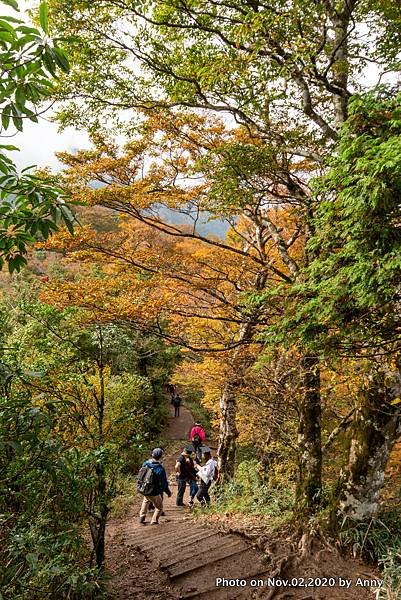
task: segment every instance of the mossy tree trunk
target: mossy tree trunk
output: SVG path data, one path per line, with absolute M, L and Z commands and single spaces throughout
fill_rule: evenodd
M 301 360 L 301 366 L 302 394 L 298 409 L 299 413 L 298 438 L 299 466 L 299 475 L 296 492 L 296 510 L 301 516 L 312 512 L 320 504 L 321 498 L 322 476 L 321 418 L 320 371 L 318 358 L 314 356 L 304 356 Z
M 238 433 L 236 420 L 237 414 L 237 399 L 247 370 L 254 360 L 247 352 L 246 345 L 251 341 L 254 330 L 254 324 L 247 322 L 242 324 L 240 330 L 239 341 L 242 345 L 234 352 L 233 359 L 222 392 L 220 399 L 220 422 L 218 455 L 219 479 L 220 483 L 230 480 L 234 477 Z
M 233 478 L 235 469 L 235 464 L 238 432 L 236 423 L 237 405 L 237 401 L 236 392 L 230 382 L 227 382 L 220 399 L 220 426 L 219 439 L 218 458 L 220 474 L 220 482 L 222 483 Z
M 399 371 L 391 373 L 385 370 L 378 370 L 369 376 L 359 395 L 352 425 L 350 431 L 350 442 L 347 464 L 341 473 L 339 489 L 335 505 L 337 520 L 343 520 L 344 516 L 348 516 L 356 520 L 366 520 L 371 518 L 376 514 L 379 504 L 379 498 L 385 476 L 385 470 L 392 447 L 401 433 L 401 409 L 399 404 L 391 404 L 400 396 L 401 386 L 401 379 Z

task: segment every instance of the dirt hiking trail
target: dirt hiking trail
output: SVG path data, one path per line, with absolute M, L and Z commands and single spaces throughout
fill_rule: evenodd
M 181 406 L 179 417 L 174 418 L 174 409 L 170 404 L 170 417 L 165 436 L 167 444 L 175 446 L 176 451 L 166 455 L 164 462 L 173 494 L 171 498 L 164 497 L 164 507 L 165 517 L 161 517 L 159 526 L 151 526 L 149 513 L 145 525 L 138 524 L 140 497 L 121 519 L 113 518 L 108 525 L 106 544 L 106 567 L 110 575 L 108 590 L 113 600 L 170 600 L 174 599 L 215 600 L 242 600 L 299 598 L 305 600 L 340 600 L 369 599 L 374 597 L 366 590 L 360 590 L 363 595 L 355 594 L 355 590 L 320 589 L 284 590 L 273 588 L 253 588 L 249 586 L 250 579 L 266 579 L 272 576 L 286 577 L 285 573 L 275 571 L 265 561 L 263 553 L 240 535 L 222 532 L 193 518 L 188 507 L 175 507 L 177 488 L 174 475 L 175 461 L 180 452 L 180 440 L 183 448 L 188 439 L 188 433 L 194 421 L 186 406 Z M 218 577 L 228 579 L 238 579 L 247 580 L 247 587 L 216 587 L 216 581 Z M 188 502 L 188 486 L 183 501 Z M 214 449 L 215 443 L 205 440 Z

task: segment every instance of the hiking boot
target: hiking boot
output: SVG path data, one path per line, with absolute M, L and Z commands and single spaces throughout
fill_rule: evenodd
M 159 522 L 152 522 L 149 524 L 154 525 L 159 525 Z
M 189 502 L 189 506 L 193 506 L 194 504 L 194 502 L 192 498 Z
M 165 512 L 163 510 L 161 513 L 161 516 L 166 516 Z
M 138 520 L 138 521 L 140 524 L 144 524 L 145 522 L 145 516 L 140 516 Z

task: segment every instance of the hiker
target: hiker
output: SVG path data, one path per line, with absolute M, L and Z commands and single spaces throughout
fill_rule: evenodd
M 193 448 L 191 446 L 187 446 L 182 452 L 177 459 L 175 466 L 176 478 L 178 488 L 176 502 L 176 506 L 185 506 L 183 500 L 187 482 L 192 479 L 195 468 L 194 463 L 192 457 Z
M 139 493 L 143 494 L 144 496 L 140 511 L 139 522 L 144 525 L 149 507 L 152 503 L 155 508 L 151 521 L 151 525 L 159 525 L 159 517 L 163 512 L 163 502 L 162 495 L 164 491 L 170 498 L 172 493 L 169 487 L 165 469 L 161 462 L 163 454 L 163 449 L 159 448 L 154 448 L 151 454 L 152 458 L 144 462 L 139 472 L 137 488 Z
M 187 483 L 189 484 L 190 488 L 190 495 L 189 506 L 193 506 L 195 497 L 199 490 L 197 482 L 197 474 L 196 467 L 191 457 L 187 457 L 188 477 Z
M 204 448 L 204 458 L 206 462 L 204 466 L 200 467 L 196 465 L 197 472 L 200 478 L 199 490 L 196 497 L 199 502 L 204 506 L 208 506 L 210 503 L 209 489 L 213 481 L 218 481 L 218 470 L 217 463 L 212 457 L 210 448 Z
M 180 411 L 181 399 L 181 398 L 178 394 L 174 396 L 172 401 L 175 411 L 174 417 L 180 416 L 179 415 Z
M 206 436 L 205 432 L 201 424 L 196 422 L 190 432 L 189 438 L 195 450 L 198 460 L 201 461 L 202 459 L 202 445 L 205 440 Z
M 172 383 L 168 382 L 165 387 L 166 387 L 166 393 L 170 395 L 171 399 L 171 403 L 172 403 L 174 395 L 174 387 Z

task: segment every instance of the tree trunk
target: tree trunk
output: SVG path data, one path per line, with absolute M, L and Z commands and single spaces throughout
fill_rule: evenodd
M 299 450 L 299 477 L 296 492 L 297 513 L 308 514 L 314 510 L 321 501 L 322 471 L 321 426 L 320 372 L 318 358 L 313 356 L 306 356 L 301 359 L 303 390 L 302 397 L 299 408 L 298 446 Z
M 107 503 L 106 490 L 107 484 L 103 465 L 100 465 L 96 470 L 98 481 L 99 516 L 97 520 L 97 536 L 95 548 L 96 562 L 98 568 L 102 569 L 105 557 L 105 536 L 107 521 L 109 510 Z
M 249 355 L 244 347 L 239 347 L 234 354 L 230 370 L 225 383 L 220 400 L 220 426 L 218 456 L 218 464 L 220 476 L 219 481 L 222 483 L 233 478 L 235 470 L 235 464 L 238 432 L 236 424 L 237 404 L 237 396 L 238 392 L 241 388 L 246 371 L 252 363 L 254 359 Z M 246 344 L 252 339 L 254 328 L 254 324 L 247 322 L 242 324 L 240 328 L 239 339 L 240 342 Z
M 226 385 L 221 396 L 220 403 L 220 430 L 218 454 L 218 463 L 220 475 L 219 483 L 223 483 L 228 480 L 232 479 L 234 475 L 238 432 L 236 425 L 236 420 L 237 406 L 236 395 L 229 382 Z
M 346 515 L 357 520 L 365 520 L 374 516 L 378 510 L 380 492 L 384 482 L 385 470 L 391 449 L 401 433 L 401 410 L 399 406 L 391 404 L 392 400 L 400 396 L 401 384 L 400 373 L 391 373 L 380 370 L 371 375 L 365 388 L 361 391 L 355 413 L 354 420 L 351 427 L 348 463 L 341 473 L 339 491 L 336 505 L 338 521 Z

